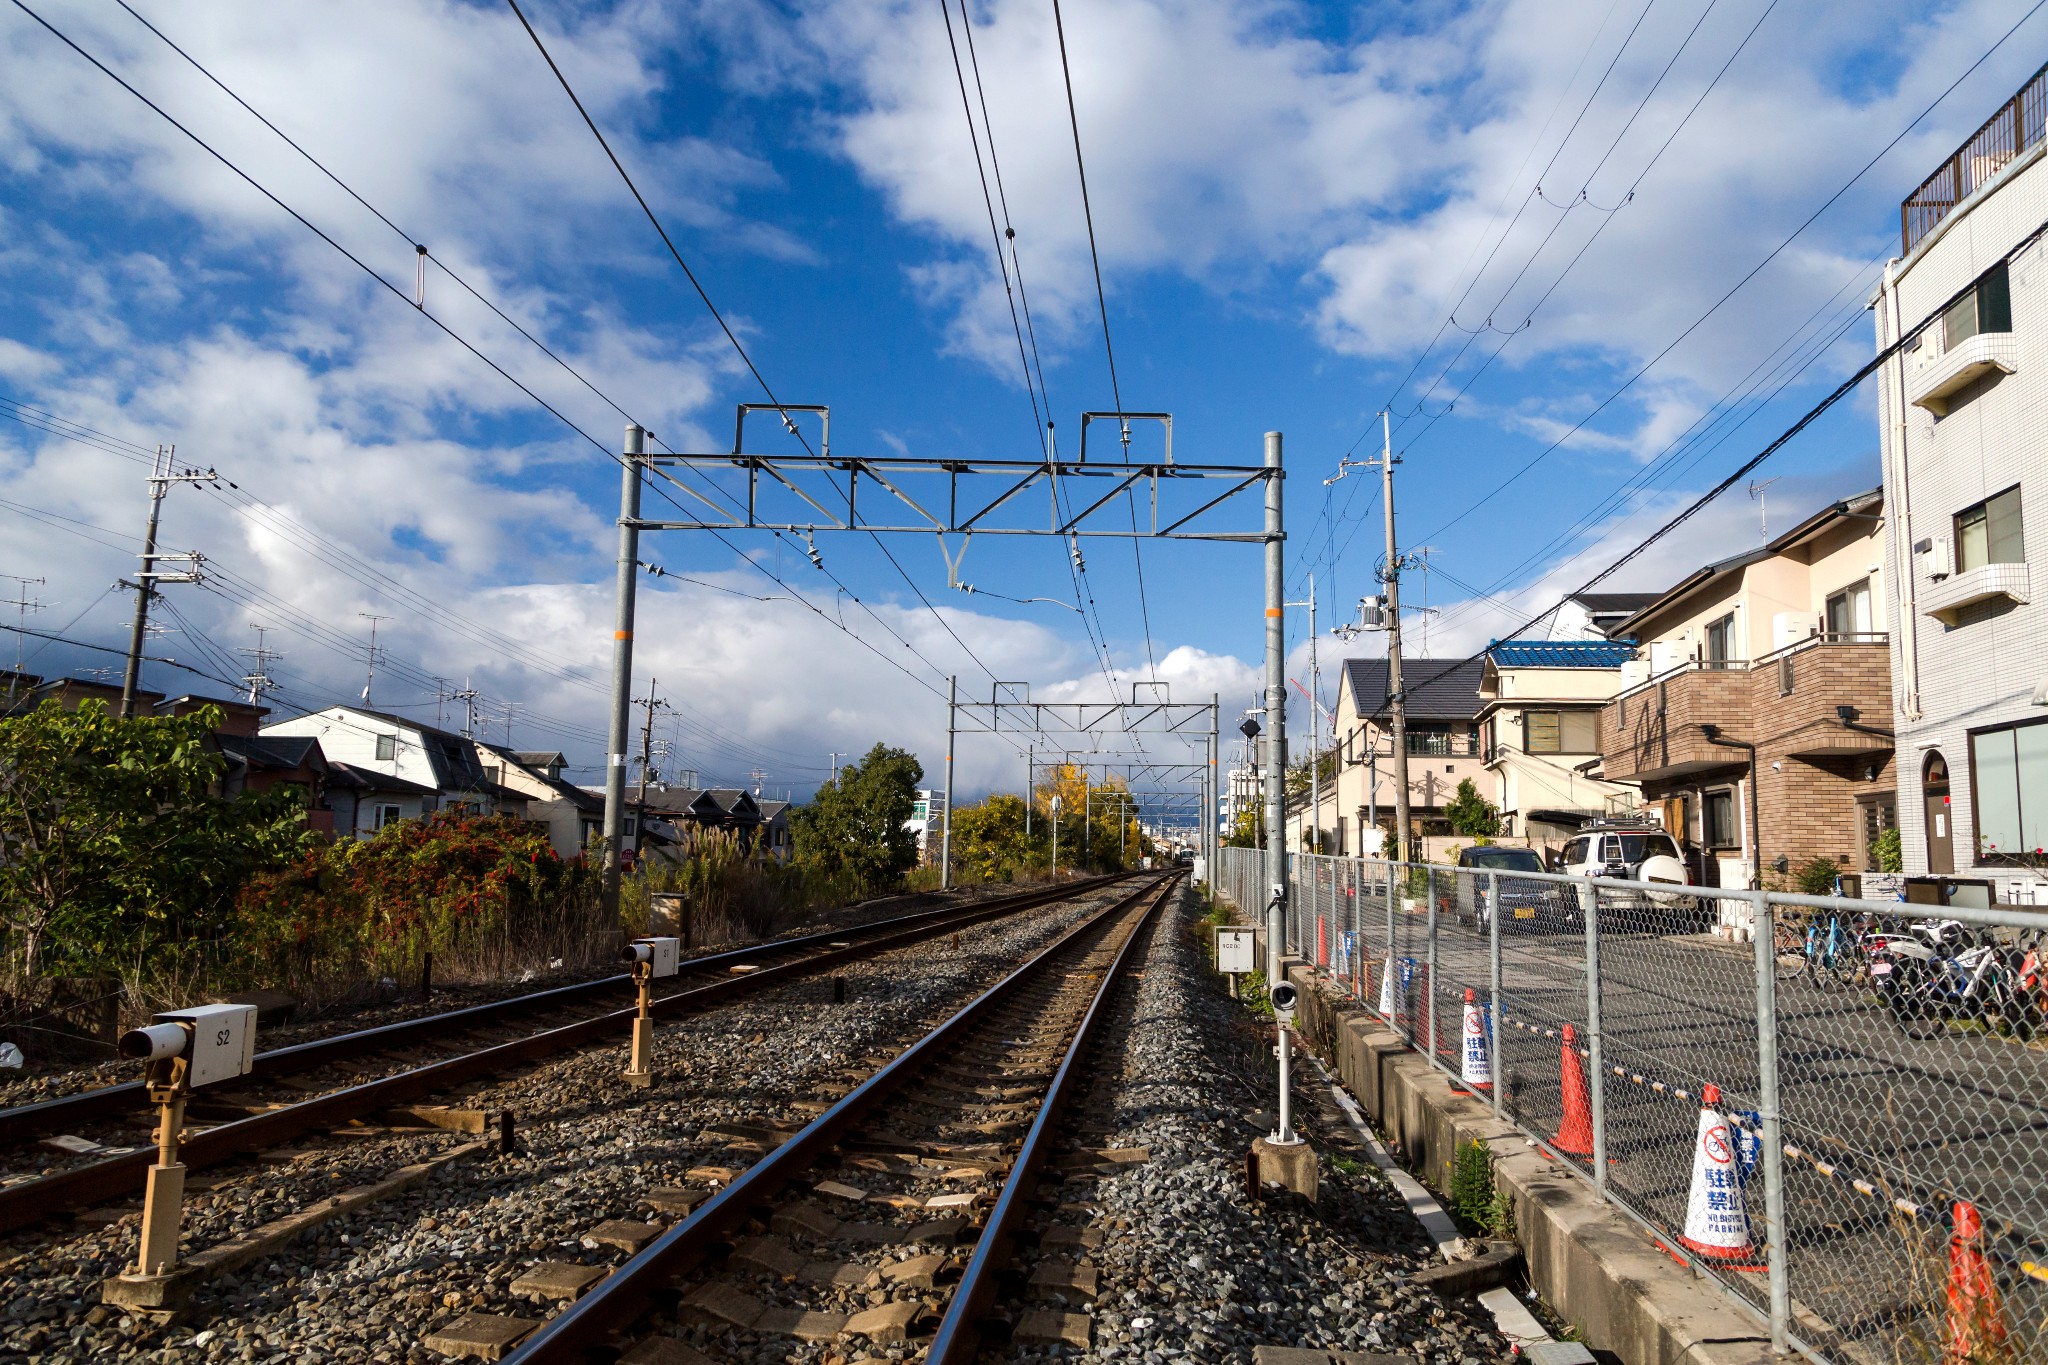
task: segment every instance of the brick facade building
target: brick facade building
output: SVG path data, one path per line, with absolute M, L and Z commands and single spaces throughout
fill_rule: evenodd
M 1603 777 L 1640 785 L 1645 806 L 1684 842 L 1693 879 L 1704 885 L 1778 884 L 1811 859 L 1828 858 L 1849 871 L 1874 867 L 1871 843 L 1895 822 L 1888 643 L 1872 581 L 1882 570 L 1883 497 L 1875 491 L 1834 504 L 1760 548 L 1704 568 L 1611 629 L 1639 641 L 1638 657 L 1624 666 L 1621 692 L 1602 710 Z

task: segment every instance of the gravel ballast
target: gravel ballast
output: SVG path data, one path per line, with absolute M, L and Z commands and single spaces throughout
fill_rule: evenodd
M 1319 1204 L 1280 1194 L 1254 1205 L 1247 1192 L 1245 1158 L 1253 1139 L 1267 1131 L 1277 1099 L 1272 1032 L 1230 999 L 1206 955 L 1198 898 L 1184 891 L 1153 935 L 1134 1000 L 1128 995 L 1094 1094 L 1077 1116 L 1077 1136 L 1090 1149 L 1144 1148 L 1147 1158 L 1105 1174 L 1047 1187 L 1049 1224 L 1080 1222 L 1104 1234 L 1092 1260 L 1100 1275 L 1090 1347 L 1011 1347 L 1007 1360 L 1248 1362 L 1259 1345 L 1390 1353 L 1427 1365 L 1471 1365 L 1507 1359 L 1508 1349 L 1485 1312 L 1470 1301 L 1448 1301 L 1406 1283 L 1411 1273 L 1441 1261 L 1397 1194 L 1369 1164 L 1333 1165 L 1331 1153 L 1356 1148 L 1336 1116 L 1322 1113 L 1307 1085 L 1297 1085 L 1296 1127 L 1322 1154 Z
M 542 1318 L 553 1309 L 510 1292 L 510 1283 L 536 1261 L 620 1264 L 627 1254 L 586 1237 L 600 1222 L 656 1218 L 647 1197 L 656 1187 L 690 1185 L 698 1167 L 745 1168 L 764 1148 L 705 1132 L 722 1124 L 788 1130 L 807 1122 L 818 1094 L 837 1094 L 1116 892 L 1096 891 L 1076 905 L 1031 912 L 843 967 L 846 1002 L 835 1005 L 830 975 L 801 980 L 723 1008 L 657 1026 L 655 1089 L 633 1092 L 620 1081 L 625 1046 L 562 1058 L 522 1077 L 443 1098 L 450 1104 L 518 1114 L 519 1150 L 512 1156 L 486 1154 L 449 1167 L 413 1190 L 307 1234 L 278 1254 L 201 1290 L 188 1322 L 164 1326 L 99 1304 L 99 1281 L 131 1265 L 140 1228 L 134 1212 L 101 1229 L 71 1228 L 18 1235 L 0 1269 L 0 1359 L 440 1361 L 420 1343 L 431 1329 L 469 1309 Z M 437 1132 L 329 1140 L 285 1164 L 238 1170 L 220 1189 L 187 1197 L 184 1248 L 189 1253 L 467 1139 Z
M 0 1264 L 0 1360 L 441 1361 L 422 1344 L 429 1333 L 470 1311 L 544 1319 L 560 1306 L 511 1289 L 538 1262 L 621 1265 L 629 1252 L 591 1235 L 613 1219 L 667 1224 L 680 1214 L 656 1208 L 657 1189 L 715 1187 L 718 1168 L 737 1171 L 1005 971 L 1116 894 L 1097 891 L 1080 906 L 1036 912 L 844 967 L 845 1003 L 835 1004 L 830 976 L 790 983 L 749 1000 L 658 1026 L 656 1087 L 633 1092 L 619 1080 L 624 1048 L 588 1051 L 443 1101 L 520 1116 L 517 1152 L 476 1154 L 404 1193 L 333 1222 L 201 1292 L 188 1319 L 168 1326 L 99 1305 L 98 1282 L 133 1260 L 138 1218 L 22 1236 Z M 1008 1345 L 985 1359 L 1248 1362 L 1259 1344 L 1389 1352 L 1421 1365 L 1474 1365 L 1507 1359 L 1507 1349 L 1476 1304 L 1441 1300 L 1406 1283 L 1435 1253 L 1394 1192 L 1369 1170 L 1347 1175 L 1325 1161 L 1320 1206 L 1289 1198 L 1250 1201 L 1243 1158 L 1272 1099 L 1271 1036 L 1227 998 L 1201 947 L 1197 900 L 1182 891 L 1149 933 L 1135 981 L 1121 991 L 1099 1055 L 1104 1065 L 1073 1112 L 1074 1138 L 1091 1150 L 1145 1148 L 1145 1159 L 1108 1169 L 1070 1163 L 1042 1187 L 1041 1232 L 1063 1223 L 1101 1232 L 1102 1243 L 1078 1257 L 1099 1272 L 1099 1289 L 1083 1303 L 1028 1299 L 1010 1308 L 1062 1307 L 1094 1316 L 1089 1347 Z M 448 1133 L 383 1133 L 321 1142 L 282 1164 L 241 1167 L 187 1203 L 187 1253 L 469 1139 Z M 824 1349 L 794 1343 L 750 1359 L 910 1360 L 917 1343 Z M 1348 1145 L 1350 1136 L 1311 1109 L 1296 1120 L 1321 1151 Z

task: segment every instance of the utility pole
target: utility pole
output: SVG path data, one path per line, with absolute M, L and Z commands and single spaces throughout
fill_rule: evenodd
M 155 568 L 161 506 L 169 485 L 175 482 L 199 483 L 218 479 L 213 469 L 172 471 L 175 448 L 158 445 L 150 479 L 150 502 L 140 571 L 136 578 L 137 604 L 123 679 L 121 717 L 133 717 L 143 644 L 146 635 L 150 600 L 155 596 L 157 582 L 200 582 L 197 555 L 165 556 L 190 560 L 191 569 L 179 573 L 159 574 Z
M 1025 819 L 1024 830 L 1028 853 L 1028 847 L 1032 834 L 1032 816 L 1035 803 L 1034 772 L 1035 745 L 1027 745 L 1027 779 L 1024 792 L 1025 809 L 1024 814 Z
M 280 652 L 269 650 L 265 643 L 267 628 L 253 621 L 249 627 L 257 632 L 258 644 L 254 650 L 244 649 L 238 651 L 253 657 L 254 663 L 252 672 L 241 680 L 249 685 L 248 700 L 251 705 L 259 705 L 262 695 L 276 688 L 277 684 L 267 673 L 267 666 L 270 661 L 284 657 Z
M 481 695 L 466 679 L 464 688 L 448 694 L 447 700 L 463 702 L 465 709 L 465 720 L 463 732 L 465 737 L 473 738 L 477 725 L 477 704 Z
M 839 761 L 840 755 L 839 751 L 832 751 L 829 756 L 830 760 L 830 766 L 831 780 L 836 782 L 839 766 Z
M 1311 648 L 1311 757 L 1312 825 L 1316 847 L 1314 851 L 1319 851 L 1321 828 L 1320 736 L 1320 680 L 1318 646 L 1316 627 L 1316 598 L 1314 574 L 1308 576 L 1308 596 L 1306 600 L 1286 604 L 1290 606 L 1306 606 L 1309 613 L 1309 640 Z
M 602 898 L 605 911 L 615 919 L 619 901 L 626 752 L 629 742 L 632 639 L 637 581 L 640 503 L 643 474 L 645 430 L 634 423 L 625 427 L 616 573 L 614 651 L 605 787 L 603 877 Z
M 657 708 L 665 708 L 668 704 L 656 697 L 657 679 L 651 676 L 648 696 L 635 700 L 646 708 L 640 764 L 640 776 L 636 806 L 638 811 L 636 842 L 644 838 L 647 795 L 652 760 L 654 716 Z
M 1285 732 L 1284 531 L 1282 452 L 1282 433 L 1273 430 L 1264 437 L 1264 465 L 1276 473 L 1265 485 L 1265 658 L 1266 760 L 1264 804 L 1266 810 L 1267 952 L 1267 982 L 1279 983 L 1287 902 L 1287 870 L 1284 821 L 1284 790 L 1287 755 Z
M 1399 591 L 1400 560 L 1397 547 L 1393 471 L 1396 461 L 1391 451 L 1390 414 L 1383 411 L 1383 449 L 1379 464 L 1382 470 L 1385 517 L 1386 564 L 1382 575 L 1387 595 L 1388 664 L 1388 697 L 1392 728 L 1395 837 L 1392 858 L 1407 861 L 1412 853 L 1409 795 L 1409 772 L 1406 733 L 1406 702 L 1403 685 Z
M 365 686 L 361 694 L 361 700 L 366 707 L 373 707 L 372 695 L 375 667 L 378 660 L 378 651 L 376 640 L 378 624 L 383 620 L 392 618 L 387 615 L 359 612 L 358 616 L 370 622 L 370 636 L 367 660 L 368 666 Z

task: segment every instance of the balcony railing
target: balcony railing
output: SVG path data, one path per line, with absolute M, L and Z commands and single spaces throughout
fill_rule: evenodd
M 1958 205 L 2044 137 L 2044 126 L 2048 126 L 2048 66 L 2044 66 L 1901 204 L 1903 252 L 1909 253 Z
M 1468 734 L 1424 733 L 1407 733 L 1406 751 L 1412 757 L 1478 757 L 1481 752 L 1480 740 Z M 1380 756 L 1389 756 L 1394 752 L 1390 739 L 1376 746 Z

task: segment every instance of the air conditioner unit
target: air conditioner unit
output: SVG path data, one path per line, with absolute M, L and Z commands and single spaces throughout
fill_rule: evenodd
M 1624 691 L 1646 682 L 1651 675 L 1651 663 L 1646 659 L 1632 659 L 1622 663 L 1620 667 L 1620 685 Z
M 1780 650 L 1787 648 L 1809 637 L 1815 630 L 1815 618 L 1811 613 L 1793 612 L 1780 612 L 1773 615 L 1773 649 Z
M 1923 568 L 1930 579 L 1940 580 L 1952 576 L 1955 571 L 1953 542 L 1951 536 L 1939 535 L 1920 542 L 1925 548 L 1922 556 Z

